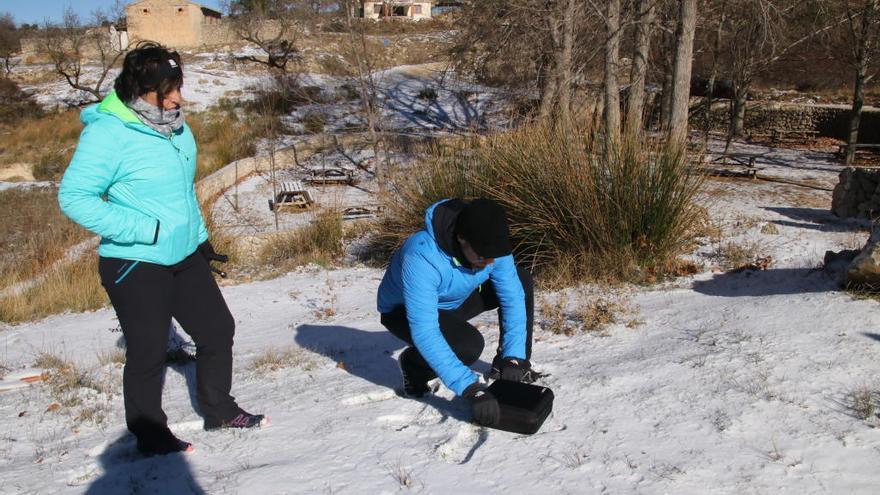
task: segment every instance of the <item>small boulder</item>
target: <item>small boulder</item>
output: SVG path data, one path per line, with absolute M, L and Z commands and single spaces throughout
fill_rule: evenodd
M 861 251 L 852 261 L 847 268 L 845 281 L 846 287 L 855 287 L 870 290 L 876 290 L 880 289 L 880 231 L 876 231 L 871 236 L 865 246 Z

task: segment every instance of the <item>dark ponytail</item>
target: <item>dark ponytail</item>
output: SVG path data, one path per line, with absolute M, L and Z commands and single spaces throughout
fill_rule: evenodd
M 119 98 L 127 104 L 134 102 L 137 98 L 151 91 L 156 91 L 160 107 L 167 94 L 182 87 L 183 77 L 181 60 L 178 53 L 154 42 L 142 41 L 131 51 L 125 56 L 122 71 L 115 80 L 114 88 Z

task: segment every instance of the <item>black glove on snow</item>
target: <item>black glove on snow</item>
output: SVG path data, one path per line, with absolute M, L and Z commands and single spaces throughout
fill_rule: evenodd
M 501 374 L 500 379 L 504 380 L 520 382 L 530 382 L 530 373 L 531 368 L 529 361 L 516 358 L 504 358 L 501 364 Z
M 217 254 L 209 240 L 207 240 L 197 247 L 199 252 L 208 262 L 215 261 L 223 263 L 228 262 L 228 255 Z
M 500 410 L 499 405 L 496 399 L 486 388 L 483 384 L 476 382 L 466 389 L 462 395 L 465 398 L 470 402 L 474 418 L 477 423 L 486 426 L 491 426 L 498 422 L 500 418 Z

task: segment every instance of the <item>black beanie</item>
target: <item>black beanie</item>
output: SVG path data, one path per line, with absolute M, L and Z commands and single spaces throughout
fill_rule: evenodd
M 461 212 L 456 220 L 456 233 L 466 240 L 477 254 L 484 258 L 497 258 L 509 255 L 512 251 L 509 238 L 509 230 L 507 218 L 504 208 L 495 201 L 483 198 L 479 198 L 468 203 Z

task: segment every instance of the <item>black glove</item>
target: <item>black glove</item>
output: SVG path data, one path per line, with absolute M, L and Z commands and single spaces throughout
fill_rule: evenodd
M 470 402 L 474 418 L 476 422 L 484 426 L 491 426 L 498 422 L 500 418 L 500 410 L 499 405 L 496 399 L 486 388 L 483 384 L 476 382 L 466 389 L 462 395 L 465 398 Z
M 531 370 L 530 361 L 516 358 L 507 357 L 502 360 L 501 367 L 501 374 L 500 379 L 504 380 L 520 382 L 531 382 Z
M 228 262 L 228 256 L 219 254 L 215 251 L 212 245 L 209 240 L 207 240 L 197 247 L 199 252 L 208 262 L 215 261 L 222 263 Z

